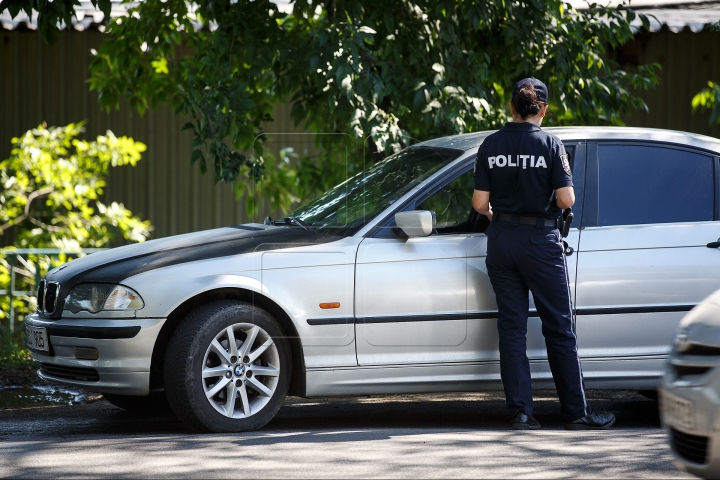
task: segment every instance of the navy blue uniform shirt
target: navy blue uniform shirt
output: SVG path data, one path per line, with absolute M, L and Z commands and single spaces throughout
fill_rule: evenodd
M 508 122 L 504 128 L 488 136 L 481 145 L 476 158 L 475 177 L 475 189 L 490 192 L 490 201 L 494 214 L 502 213 L 541 217 L 552 219 L 559 217 L 562 211 L 556 205 L 555 189 L 572 186 L 572 176 L 567 155 L 561 141 L 556 137 L 543 131 L 539 126 L 528 122 Z

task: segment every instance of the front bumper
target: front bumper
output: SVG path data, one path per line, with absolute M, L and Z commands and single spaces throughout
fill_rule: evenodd
M 672 370 L 670 363 L 660 390 L 661 403 L 668 401 L 667 393 L 692 404 L 692 422 L 682 422 L 667 414 L 665 406 L 661 404 L 661 412 L 662 422 L 668 434 L 675 462 L 679 468 L 702 478 L 720 478 L 720 367 L 713 368 L 706 373 L 696 377 L 679 378 Z
M 64 318 L 50 322 L 34 314 L 27 317 L 25 321 L 27 325 L 46 328 L 49 336 L 50 349 L 49 354 L 30 350 L 32 357 L 40 363 L 39 376 L 51 382 L 79 387 L 89 391 L 130 395 L 149 395 L 151 359 L 154 345 L 166 318 L 90 319 L 74 319 Z M 98 350 L 98 360 L 84 360 L 76 358 L 76 347 L 90 347 Z

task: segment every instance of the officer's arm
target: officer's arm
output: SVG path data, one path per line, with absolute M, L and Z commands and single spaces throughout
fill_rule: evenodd
M 486 191 L 478 190 L 474 190 L 472 201 L 473 208 L 479 213 L 486 216 L 492 221 L 492 213 L 489 202 L 490 198 L 490 192 Z
M 567 187 L 559 188 L 555 190 L 556 196 L 556 203 L 558 207 L 563 210 L 571 207 L 575 203 L 575 199 L 574 190 L 572 186 Z M 478 193 L 477 189 L 475 192 Z M 474 197 L 473 200 L 474 203 Z

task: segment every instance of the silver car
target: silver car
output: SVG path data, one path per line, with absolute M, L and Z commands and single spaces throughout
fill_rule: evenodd
M 704 478 L 720 478 L 720 367 L 720 301 L 720 289 L 684 317 L 678 329 L 673 350 L 659 393 L 662 420 L 669 437 L 676 464 L 684 470 Z
M 501 389 L 496 321 L 497 308 L 485 265 L 487 221 L 471 209 L 475 154 L 489 131 L 437 139 L 409 147 L 354 177 L 280 221 L 241 225 L 149 241 L 79 258 L 48 273 L 38 291 L 38 312 L 26 318 L 27 337 L 42 378 L 103 393 L 114 404 L 127 408 L 148 408 L 166 397 L 175 413 L 195 431 L 239 431 L 261 427 L 274 416 L 287 394 L 305 397 Z M 580 352 L 588 388 L 654 390 L 659 384 L 680 317 L 720 286 L 720 251 L 709 247 L 720 235 L 720 140 L 687 133 L 653 129 L 575 127 L 545 129 L 561 138 L 571 158 L 576 195 L 575 221 L 565 244 L 577 317 Z M 538 317 L 531 302 L 528 343 L 534 388 L 554 388 Z

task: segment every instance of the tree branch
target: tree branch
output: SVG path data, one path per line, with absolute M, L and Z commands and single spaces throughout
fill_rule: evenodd
M 45 188 L 35 191 L 28 195 L 27 202 L 25 206 L 24 213 L 20 216 L 14 220 L 12 220 L 0 226 L 0 232 L 1 232 L 23 221 L 29 216 L 29 212 L 31 204 L 35 199 L 41 196 L 48 195 L 54 191 L 54 187 L 45 187 Z
M 56 232 L 62 232 L 64 229 L 60 227 L 50 225 L 46 224 L 43 222 L 34 218 L 35 217 L 29 217 L 28 220 L 35 225 L 49 231 Z

